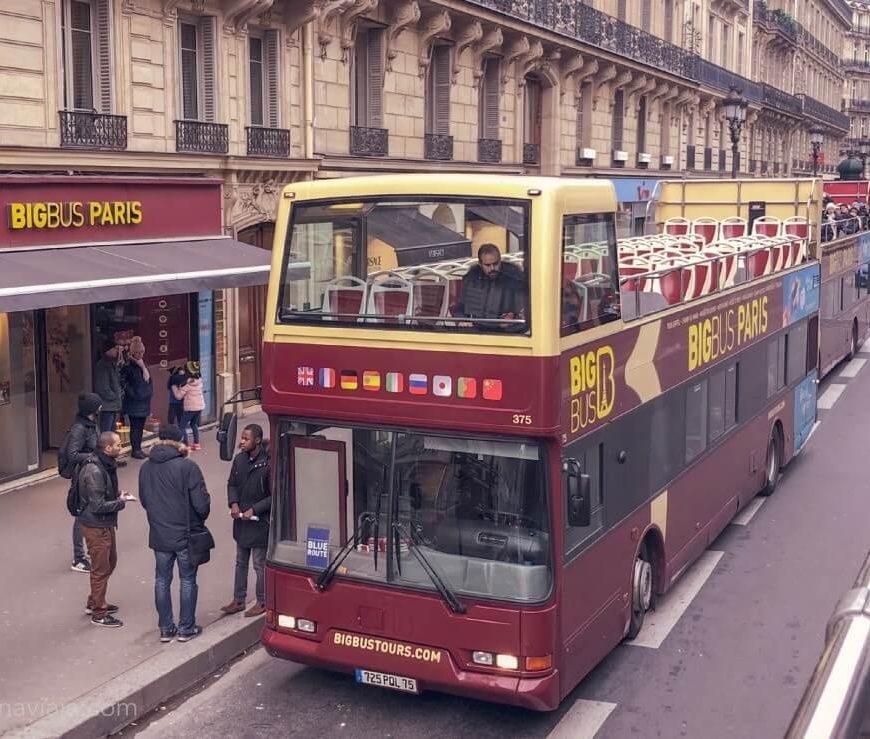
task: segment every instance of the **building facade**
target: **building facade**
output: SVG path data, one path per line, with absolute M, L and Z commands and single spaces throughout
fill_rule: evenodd
M 643 227 L 642 210 L 659 177 L 720 176 L 731 171 L 734 157 L 722 100 L 735 87 L 748 101 L 748 117 L 737 146 L 737 169 L 745 176 L 777 176 L 810 171 L 809 128 L 823 127 L 825 167 L 832 170 L 850 121 L 840 110 L 846 40 L 853 13 L 844 0 L 412 0 L 9 0 L 0 6 L 0 172 L 209 176 L 223 181 L 223 231 L 243 241 L 270 249 L 277 195 L 282 185 L 302 179 L 387 171 L 475 171 L 614 178 L 621 203 L 620 228 L 625 234 Z M 258 347 L 264 318 L 262 287 L 215 291 L 216 395 L 221 399 L 258 380 Z
M 861 142 L 870 139 L 870 3 L 863 0 L 852 0 L 850 4 L 852 12 L 852 25 L 846 41 L 844 52 L 844 66 L 848 77 L 844 95 L 845 103 L 844 108 L 850 119 L 850 135 L 847 144 L 849 149 L 861 151 Z

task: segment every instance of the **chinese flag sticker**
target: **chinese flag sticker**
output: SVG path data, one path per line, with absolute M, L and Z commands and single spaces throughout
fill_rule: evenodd
M 500 401 L 502 398 L 503 390 L 502 381 L 499 379 L 484 379 L 482 385 L 482 396 L 485 400 L 492 401 Z

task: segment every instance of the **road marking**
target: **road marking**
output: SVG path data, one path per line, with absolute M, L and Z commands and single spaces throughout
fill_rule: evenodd
M 618 705 L 614 703 L 578 699 L 549 734 L 546 739 L 591 739 L 595 736 L 611 713 Z
M 626 641 L 626 645 L 653 648 L 659 648 L 703 586 L 714 570 L 724 552 L 707 550 L 700 557 L 682 576 L 672 590 L 661 598 L 655 610 L 647 613 L 640 634 L 633 641 Z
M 818 409 L 827 410 L 832 408 L 845 389 L 847 385 L 839 384 L 831 384 L 818 399 L 817 404 Z
M 746 526 L 752 519 L 767 499 L 757 495 L 736 517 L 730 522 L 735 525 Z
M 838 377 L 845 378 L 854 378 L 867 362 L 867 359 L 859 358 L 854 358 L 846 365 L 840 373 Z

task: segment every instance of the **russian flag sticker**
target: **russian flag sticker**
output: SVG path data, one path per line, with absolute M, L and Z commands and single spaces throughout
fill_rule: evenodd
M 424 374 L 411 374 L 409 377 L 409 393 L 416 395 L 426 395 L 428 391 L 428 377 Z
M 432 385 L 433 395 L 441 397 L 450 397 L 452 394 L 452 378 L 449 376 L 437 375 L 433 377 Z

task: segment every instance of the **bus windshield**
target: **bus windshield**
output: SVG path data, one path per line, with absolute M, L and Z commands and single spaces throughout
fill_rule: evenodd
M 327 322 L 355 326 L 482 332 L 528 333 L 529 204 L 524 201 L 462 197 L 446 198 L 394 197 L 332 202 L 303 202 L 293 207 L 285 246 L 278 320 L 282 322 Z
M 456 438 L 417 433 L 293 424 L 294 431 L 306 432 L 290 435 L 290 484 L 281 499 L 282 510 L 296 514 L 280 516 L 283 523 L 270 555 L 274 562 L 322 570 L 349 540 L 356 542 L 338 572 L 338 577 L 356 578 L 434 591 L 433 579 L 409 549 L 414 546 L 455 594 L 534 603 L 545 599 L 551 590 L 550 543 L 542 451 L 535 443 Z M 328 542 L 329 557 L 316 561 L 310 558 L 312 536 Z

